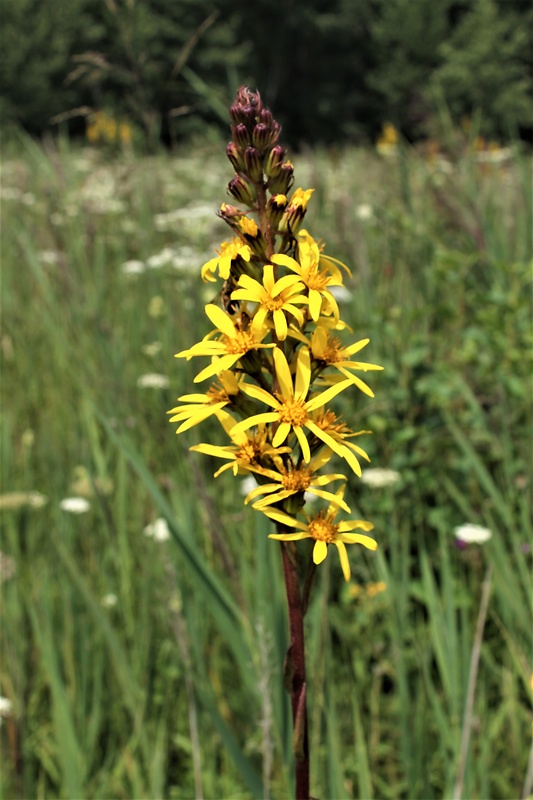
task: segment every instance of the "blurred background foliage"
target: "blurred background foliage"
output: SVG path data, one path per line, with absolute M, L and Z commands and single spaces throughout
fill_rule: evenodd
M 260 88 L 268 104 L 276 109 L 284 128 L 284 138 L 292 145 L 349 141 L 358 144 L 374 139 L 387 120 L 412 141 L 431 134 L 442 103 L 449 108 L 455 123 L 474 118 L 482 135 L 502 141 L 518 136 L 529 139 L 533 128 L 531 28 L 533 9 L 527 0 L 372 0 L 308 0 L 303 4 L 290 0 L 128 0 L 73 0 L 66 5 L 50 0 L 2 0 L 0 108 L 3 120 L 18 123 L 34 135 L 68 124 L 69 133 L 82 134 L 90 114 L 111 108 L 138 128 L 143 140 L 152 146 L 160 138 L 168 143 L 203 131 L 206 122 L 219 127 L 226 125 L 228 105 L 241 82 Z

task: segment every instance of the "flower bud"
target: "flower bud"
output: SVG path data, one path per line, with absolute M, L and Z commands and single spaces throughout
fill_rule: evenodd
M 265 164 L 264 171 L 268 178 L 275 178 L 280 175 L 284 157 L 285 155 L 285 150 L 281 145 L 276 145 L 269 153 Z
M 236 176 L 228 183 L 228 191 L 236 200 L 249 206 L 251 206 L 255 203 L 256 197 L 256 190 L 252 183 L 240 176 Z
M 272 229 L 276 230 L 278 227 L 288 203 L 287 197 L 282 194 L 278 194 L 269 198 L 267 205 L 267 216 L 271 225 Z
M 267 127 L 270 128 L 273 124 L 277 124 L 274 120 L 273 116 L 271 112 L 268 108 L 262 108 L 258 116 L 258 121 L 263 124 Z
M 248 130 L 245 124 L 241 122 L 237 124 L 232 126 L 232 133 L 233 141 L 238 149 L 245 150 L 250 143 L 250 135 Z
M 261 160 L 258 150 L 254 147 L 247 147 L 244 153 L 245 170 L 246 174 L 252 182 L 257 182 L 262 179 L 263 172 Z
M 235 146 L 234 142 L 230 142 L 226 148 L 226 152 L 227 156 L 236 172 L 242 172 L 244 169 L 244 160 L 241 151 Z
M 287 194 L 294 180 L 293 175 L 294 169 L 291 163 L 288 161 L 281 164 L 280 173 L 275 177 L 273 177 L 268 180 L 267 187 L 272 194 Z
M 306 212 L 308 202 L 314 190 L 313 189 L 303 190 L 299 187 L 293 194 L 285 211 L 279 225 L 280 232 L 289 232 L 294 235 L 300 228 Z

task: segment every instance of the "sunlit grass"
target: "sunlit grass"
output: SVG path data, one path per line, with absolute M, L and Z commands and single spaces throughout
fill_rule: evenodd
M 38 145 L 24 138 L 8 146 L 2 167 L 2 491 L 22 493 L 1 513 L 3 550 L 17 569 L 3 584 L 1 694 L 13 703 L 1 727 L 4 797 L 289 797 L 290 712 L 280 679 L 287 642 L 278 549 L 267 537 L 269 525 L 244 508 L 234 481 L 211 478 L 216 464 L 185 449 L 205 437 L 194 429 L 177 439 L 164 414 L 191 385 L 195 367 L 172 356 L 206 334 L 201 308 L 217 291 L 199 280 L 199 268 L 227 234 L 214 213 L 231 169 L 215 147 L 148 158 L 123 157 L 109 162 L 96 150 Z M 368 358 L 387 367 L 373 379 L 377 397 L 349 410 L 355 428 L 359 418 L 375 432 L 366 443 L 375 466 L 397 470 L 399 482 L 379 488 L 351 478 L 350 506 L 374 520 L 381 551 L 352 558 L 353 581 L 345 588 L 337 564 L 326 566 L 308 618 L 313 795 L 318 797 L 451 798 L 458 772 L 471 656 L 484 576 L 493 567 L 462 797 L 518 798 L 524 790 L 531 724 L 530 401 L 531 337 L 528 169 L 517 152 L 503 164 L 478 163 L 473 156 L 431 161 L 409 150 L 387 160 L 367 151 L 312 152 L 297 159 L 298 186 L 316 186 L 307 223 L 353 271 L 343 315 L 357 332 L 371 335 Z M 466 521 L 490 528 L 490 542 L 459 549 L 452 531 Z M 159 518 L 167 519 L 172 539 L 161 542 L 143 532 Z M 74 515 L 59 506 L 68 496 L 88 499 L 90 510 Z M 28 501 L 29 491 L 47 497 L 46 504 Z M 365 587 L 383 582 L 387 588 L 374 593 Z

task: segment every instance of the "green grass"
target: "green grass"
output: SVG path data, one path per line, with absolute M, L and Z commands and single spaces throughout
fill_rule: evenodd
M 14 707 L 2 724 L 2 793 L 5 798 L 287 798 L 292 792 L 290 709 L 281 678 L 288 637 L 279 551 L 266 520 L 243 505 L 239 482 L 227 473 L 214 482 L 212 460 L 186 450 L 198 441 L 223 441 L 216 423 L 208 422 L 177 438 L 164 413 L 191 387 L 196 364 L 173 360 L 173 354 L 202 337 L 210 327 L 200 308 L 215 295 L 199 281 L 199 268 L 227 234 L 215 213 L 231 174 L 222 143 L 155 157 L 116 156 L 113 160 L 63 141 L 45 148 L 21 137 L 5 146 L 2 170 L 2 491 L 45 494 L 47 505 L 3 508 L 1 552 L 15 561 L 16 574 L 3 582 L 1 693 Z M 462 798 L 520 798 L 526 777 L 531 727 L 531 312 L 530 163 L 517 151 L 503 164 L 482 163 L 465 153 L 442 165 L 409 150 L 388 161 L 369 151 L 349 150 L 294 156 L 297 185 L 316 187 L 305 225 L 353 270 L 343 314 L 357 338 L 371 336 L 367 359 L 386 366 L 371 378 L 377 396 L 342 408 L 351 425 L 375 431 L 365 441 L 375 466 L 397 469 L 402 478 L 393 488 L 373 489 L 352 478 L 348 490 L 351 507 L 375 522 L 379 552 L 352 554 L 353 583 L 346 587 L 334 558 L 323 564 L 307 623 L 313 797 L 328 798 L 451 798 L 459 769 L 471 657 L 484 577 L 492 566 L 488 613 L 483 632 Z M 494 533 L 487 544 L 459 550 L 452 529 L 465 521 L 485 525 Z M 128 276 L 121 265 L 160 254 L 172 247 L 174 261 Z M 63 497 L 88 495 L 92 509 L 77 517 L 59 508 Z M 158 516 L 167 519 L 172 539 L 160 543 L 142 533 Z M 137 379 L 152 372 L 168 377 L 168 388 L 142 388 Z M 384 592 L 367 591 L 378 580 L 387 583 Z

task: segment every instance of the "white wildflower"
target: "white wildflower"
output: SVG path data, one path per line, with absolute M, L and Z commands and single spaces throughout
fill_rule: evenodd
M 117 595 L 113 593 L 108 593 L 101 598 L 101 603 L 102 607 L 107 608 L 112 608 L 117 604 L 118 600 Z
M 152 538 L 156 541 L 161 542 L 167 541 L 170 537 L 170 533 L 167 522 L 164 518 L 157 518 L 154 523 L 147 525 L 144 529 L 144 535 L 148 537 Z
M 366 221 L 370 220 L 373 216 L 373 209 L 371 205 L 367 203 L 364 203 L 357 206 L 355 210 L 355 214 L 358 219 L 362 221 Z
M 244 496 L 246 496 L 258 486 L 258 484 L 254 477 L 250 475 L 243 479 L 240 484 L 240 493 Z
M 13 709 L 13 705 L 11 701 L 7 697 L 0 696 L 0 717 L 4 718 L 9 717 L 12 713 Z
M 59 505 L 61 509 L 69 513 L 76 514 L 82 514 L 87 512 L 90 510 L 91 506 L 90 502 L 84 497 L 69 497 L 62 499 Z
M 475 524 L 467 523 L 454 528 L 454 535 L 457 540 L 469 544 L 475 543 L 482 544 L 489 540 L 492 536 L 492 532 L 488 529 L 482 526 Z
M 154 341 L 154 342 L 143 345 L 141 349 L 143 354 L 148 356 L 152 358 L 156 356 L 160 352 L 162 348 L 162 343 L 159 341 Z
M 121 267 L 121 270 L 124 274 L 133 275 L 141 274 L 146 271 L 146 265 L 142 260 L 129 260 L 123 263 Z
M 169 380 L 166 375 L 155 373 L 148 373 L 139 377 L 137 381 L 137 386 L 140 388 L 147 388 L 164 389 L 169 387 Z
M 391 486 L 397 483 L 400 479 L 400 474 L 394 470 L 383 468 L 371 468 L 363 470 L 361 478 L 361 481 L 370 487 L 377 488 Z
M 27 492 L 9 492 L 0 495 L 0 510 L 9 510 L 16 509 L 27 506 L 34 508 L 41 508 L 48 502 L 48 498 L 44 495 L 38 492 L 32 491 Z
M 175 251 L 169 247 L 165 247 L 160 253 L 150 256 L 147 260 L 147 266 L 151 269 L 157 269 L 172 263 L 175 256 Z
M 0 583 L 4 583 L 13 577 L 16 573 L 16 563 L 14 559 L 4 553 L 0 552 Z
M 56 265 L 60 262 L 61 255 L 58 251 L 52 250 L 46 250 L 39 253 L 39 259 L 43 264 Z

